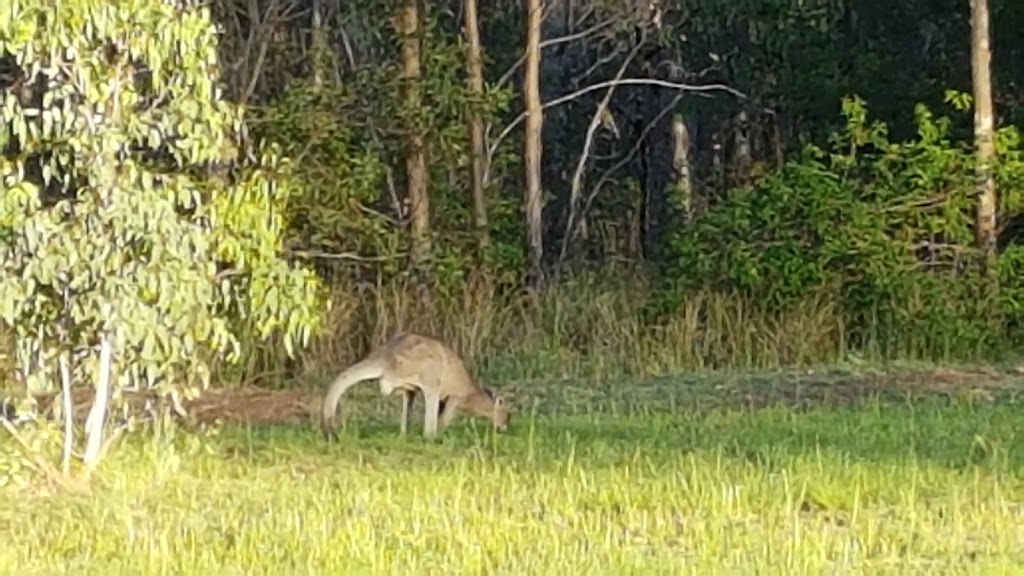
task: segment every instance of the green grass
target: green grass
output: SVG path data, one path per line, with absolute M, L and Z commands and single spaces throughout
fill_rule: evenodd
M 1016 436 L 1024 427 L 1024 414 L 1009 395 L 992 404 L 952 399 L 866 401 L 856 405 L 752 409 L 715 386 L 723 382 L 663 380 L 636 383 L 628 401 L 601 401 L 600 395 L 573 404 L 569 385 L 524 388 L 515 397 L 520 409 L 512 433 L 495 438 L 479 420 L 463 419 L 438 442 L 397 437 L 398 402 L 377 400 L 349 404 L 349 424 L 339 444 L 326 444 L 313 427 L 226 428 L 207 436 L 175 434 L 137 438 L 111 455 L 92 494 L 32 495 L 0 493 L 0 572 L 7 574 L 208 573 L 243 574 L 661 574 L 984 573 L 1018 573 L 1024 562 L 1024 452 Z M 611 390 L 609 382 L 587 387 Z

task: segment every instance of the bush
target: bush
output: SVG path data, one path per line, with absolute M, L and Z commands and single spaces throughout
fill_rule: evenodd
M 829 151 L 809 145 L 801 156 L 753 186 L 737 190 L 673 236 L 665 304 L 675 308 L 691 293 L 709 290 L 740 294 L 768 309 L 786 310 L 823 291 L 838 298 L 849 345 L 890 356 L 973 356 L 1006 339 L 1008 327 L 1020 317 L 1019 251 L 1016 247 L 1002 252 L 998 266 L 1003 296 L 997 301 L 990 298 L 986 281 L 976 272 L 973 239 L 974 160 L 969 147 L 950 141 L 950 120 L 935 117 L 922 105 L 916 109 L 917 140 L 890 143 L 885 124 L 868 122 L 864 102 L 848 98 L 842 105 L 847 127 L 832 137 Z M 1020 143 L 1011 129 L 999 138 L 1005 161 L 999 167 L 1000 184 L 1012 188 L 1020 169 Z M 1003 203 L 1003 219 L 1014 217 L 1015 203 Z

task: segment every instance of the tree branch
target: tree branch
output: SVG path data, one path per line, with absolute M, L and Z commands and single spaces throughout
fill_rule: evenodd
M 256 90 L 265 60 L 269 44 L 269 27 L 266 22 L 271 18 L 270 12 L 277 9 L 277 2 L 272 0 L 265 18 L 260 18 L 258 2 L 254 0 L 249 0 L 248 5 L 251 17 L 255 16 L 256 27 L 250 28 L 250 33 L 247 41 L 246 60 L 251 52 L 252 45 L 256 40 L 256 28 L 262 32 L 262 38 L 259 44 L 256 61 L 250 72 L 249 80 L 243 91 L 239 96 L 239 103 L 244 106 L 250 99 Z
M 404 252 L 393 254 L 395 255 L 371 256 L 365 256 L 350 252 L 336 253 L 330 253 L 316 250 L 310 251 L 294 250 L 290 250 L 285 253 L 293 257 L 305 259 L 338 260 L 345 260 L 363 262 L 384 262 L 394 260 L 405 256 Z
M 593 34 L 614 23 L 616 19 L 608 19 L 580 32 L 552 39 L 542 41 L 539 45 L 540 50 L 560 44 L 569 42 L 581 39 Z M 525 52 L 497 81 L 496 86 L 500 87 L 508 82 L 525 60 Z
M 593 75 L 598 70 L 615 59 L 620 55 L 621 51 L 618 46 L 612 52 L 604 56 L 599 57 L 596 61 L 583 72 L 570 80 L 570 85 L 574 86 L 578 86 Z
M 749 98 L 746 94 L 725 84 L 719 83 L 700 85 L 687 84 L 647 78 L 625 78 L 627 79 L 612 80 L 598 83 L 585 87 L 566 95 L 557 98 L 547 103 L 543 104 L 542 109 L 553 107 L 573 100 L 585 94 L 611 86 L 628 85 L 639 85 L 654 86 L 687 92 L 700 92 L 723 91 L 745 100 Z M 526 118 L 527 114 L 523 111 L 508 125 L 504 128 L 495 141 L 488 149 L 488 164 L 490 165 L 494 154 L 504 138 Z
M 674 109 L 675 105 L 682 99 L 683 95 L 681 92 L 667 105 L 644 127 L 628 153 L 605 171 L 598 180 L 594 187 L 589 194 L 580 213 L 582 218 L 588 212 L 595 198 L 606 183 L 611 179 L 611 175 L 621 168 L 634 158 L 648 135 L 663 117 Z
M 593 142 L 594 135 L 601 122 L 616 88 L 618 84 L 613 82 L 619 82 L 645 42 L 646 31 L 641 38 L 635 45 L 629 54 L 624 60 L 594 113 L 587 130 L 583 147 L 576 167 L 571 186 L 569 208 L 565 231 L 559 256 L 555 271 L 556 279 L 560 273 L 568 250 L 570 236 L 575 226 L 584 172 Z
M 249 77 L 245 87 L 239 95 L 239 102 L 243 105 L 249 101 L 255 93 L 266 62 L 267 54 L 274 30 L 277 25 L 290 22 L 299 18 L 305 14 L 306 10 L 302 9 L 302 2 L 292 1 L 282 5 L 279 0 L 270 0 L 267 10 L 261 15 L 259 2 L 255 0 L 249 0 L 246 5 L 247 9 L 245 15 L 249 20 L 250 24 L 249 33 L 241 62 L 248 63 L 249 55 L 256 51 L 256 60 L 248 71 Z

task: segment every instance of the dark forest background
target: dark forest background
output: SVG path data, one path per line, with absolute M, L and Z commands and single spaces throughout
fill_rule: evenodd
M 427 331 L 450 341 L 482 370 L 515 378 L 636 375 L 710 368 L 748 369 L 882 359 L 985 360 L 1013 355 L 1024 334 L 1024 284 L 1020 210 L 1024 171 L 1019 129 L 1024 121 L 1024 2 L 991 0 L 991 75 L 998 160 L 992 167 L 999 211 L 994 254 L 979 238 L 970 5 L 966 0 L 861 1 L 783 0 L 621 2 L 557 0 L 543 5 L 537 87 L 543 107 L 538 194 L 527 179 L 528 3 L 299 0 L 214 0 L 209 12 L 218 27 L 216 77 L 226 101 L 243 105 L 239 148 L 273 144 L 292 167 L 286 178 L 292 196 L 276 205 L 285 229 L 274 249 L 291 263 L 314 269 L 323 290 L 315 310 L 323 322 L 297 350 L 268 324 L 239 334 L 241 363 L 212 366 L 221 379 L 275 385 L 338 368 L 400 328 Z M 9 94 L 29 75 L 8 59 L 3 77 Z M 479 59 L 467 26 L 477 17 Z M 471 81 L 474 62 L 480 62 L 482 84 Z

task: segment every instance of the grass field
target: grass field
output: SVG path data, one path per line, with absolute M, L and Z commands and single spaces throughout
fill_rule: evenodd
M 636 382 L 523 384 L 512 392 L 517 414 L 510 434 L 496 437 L 479 420 L 462 419 L 437 443 L 397 436 L 398 401 L 374 398 L 368 389 L 348 405 L 348 425 L 339 444 L 326 444 L 312 425 L 229 426 L 197 436 L 182 432 L 134 439 L 110 456 L 92 493 L 49 496 L 2 493 L 0 572 L 7 574 L 347 574 L 629 574 L 1020 573 L 1024 564 L 1024 454 L 1017 433 L 1024 429 L 1024 412 L 1015 401 L 1016 379 L 1000 379 L 997 386 L 981 387 L 955 376 L 938 383 L 933 377 L 855 384 L 836 376 L 780 376 L 753 378 L 700 377 Z

